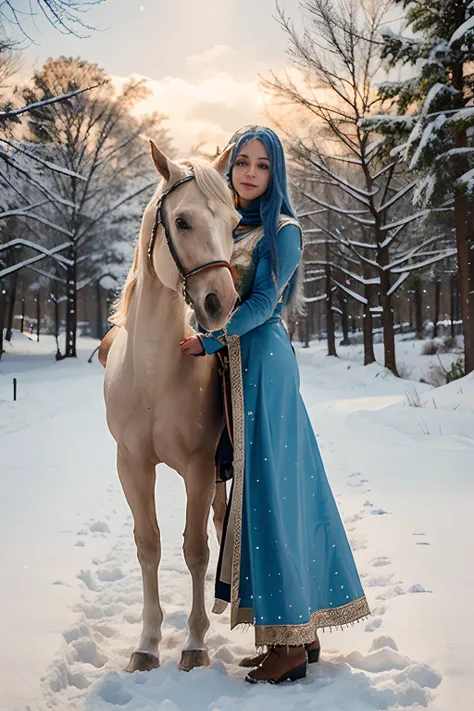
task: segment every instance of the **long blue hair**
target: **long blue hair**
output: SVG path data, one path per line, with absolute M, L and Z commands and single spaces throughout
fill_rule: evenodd
M 235 133 L 230 140 L 229 144 L 235 143 L 230 159 L 226 177 L 232 189 L 232 170 L 236 157 L 241 151 L 245 144 L 256 139 L 260 140 L 264 145 L 267 151 L 270 163 L 270 180 L 267 189 L 260 199 L 260 213 L 264 232 L 263 239 L 265 248 L 270 252 L 272 271 L 277 280 L 279 275 L 279 267 L 276 249 L 276 239 L 278 228 L 278 217 L 282 214 L 298 219 L 289 197 L 286 165 L 283 147 L 279 138 L 273 130 L 264 126 L 246 126 Z M 297 272 L 291 280 L 289 285 L 288 302 L 293 304 L 298 278 Z

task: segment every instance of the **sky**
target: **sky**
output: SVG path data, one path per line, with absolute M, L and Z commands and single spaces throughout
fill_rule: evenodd
M 208 148 L 215 145 L 225 145 L 233 132 L 244 124 L 269 121 L 264 114 L 263 98 L 259 88 L 259 75 L 268 77 L 271 71 L 282 72 L 287 61 L 287 35 L 276 21 L 276 0 L 106 0 L 87 13 L 86 21 L 98 29 L 84 39 L 61 35 L 39 17 L 32 31 L 36 42 L 25 49 L 23 73 L 40 66 L 46 58 L 62 55 L 79 56 L 96 63 L 115 79 L 118 86 L 131 75 L 147 77 L 152 94 L 142 107 L 143 111 L 156 110 L 169 116 L 167 124 L 176 151 L 181 154 L 202 143 Z M 299 0 L 282 0 L 282 5 L 297 27 L 302 27 Z M 18 0 L 17 5 L 27 5 L 27 0 Z

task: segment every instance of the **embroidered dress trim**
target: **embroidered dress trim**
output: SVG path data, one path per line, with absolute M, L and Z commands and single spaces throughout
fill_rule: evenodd
M 315 640 L 318 629 L 322 629 L 335 627 L 340 628 L 370 616 L 370 610 L 365 595 L 360 598 L 345 605 L 335 608 L 322 609 L 314 612 L 307 623 L 292 625 L 255 625 L 255 646 L 287 645 L 294 646 L 311 643 Z M 254 616 L 252 608 L 240 608 L 237 614 L 238 624 L 254 624 Z
M 244 420 L 244 402 L 240 338 L 235 335 L 229 335 L 226 340 L 229 358 L 233 419 L 234 459 L 234 487 L 232 499 L 232 505 L 230 514 L 234 522 L 232 549 L 231 582 L 231 629 L 239 623 L 239 596 L 242 528 L 242 516 L 244 480 L 245 443 Z

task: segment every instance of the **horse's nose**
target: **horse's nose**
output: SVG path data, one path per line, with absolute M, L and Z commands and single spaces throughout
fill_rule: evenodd
M 222 308 L 220 300 L 217 294 L 213 292 L 206 295 L 204 302 L 205 309 L 208 314 L 212 319 L 216 319 L 220 317 L 222 313 Z

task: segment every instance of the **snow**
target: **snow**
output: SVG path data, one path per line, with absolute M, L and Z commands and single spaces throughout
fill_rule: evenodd
M 404 271 L 397 280 L 389 289 L 387 293 L 388 297 L 389 296 L 395 292 L 404 282 L 408 277 L 410 274 L 410 272 Z
M 313 342 L 307 350 L 296 344 L 305 400 L 373 614 L 369 620 L 345 630 L 322 634 L 322 662 L 312 666 L 304 682 L 274 687 L 245 685 L 237 661 L 252 649 L 252 630 L 229 632 L 227 616 L 212 616 L 208 639 L 213 666 L 184 674 L 176 669 L 189 611 L 190 582 L 181 553 L 185 495 L 181 479 L 164 466 L 158 468 L 158 514 L 164 542 L 159 584 L 165 613 L 160 670 L 129 675 L 122 671 L 139 637 L 142 593 L 131 522 L 115 473 L 114 446 L 105 424 L 102 397 L 103 369 L 85 361 L 97 343 L 91 339 L 79 339 L 79 360 L 54 362 L 54 339 L 43 336 L 39 344 L 17 333 L 0 363 L 0 445 L 2 461 L 2 494 L 0 501 L 1 568 L 0 625 L 2 633 L 0 710 L 5 711 L 109 711 L 117 707 L 135 711 L 286 711 L 307 710 L 468 711 L 471 707 L 473 621 L 470 597 L 473 584 L 471 519 L 472 515 L 474 434 L 474 375 L 439 388 L 394 377 L 379 365 L 360 366 L 362 346 L 339 348 L 341 358 L 326 358 L 324 342 Z M 434 360 L 420 355 L 422 342 L 396 340 L 400 368 L 416 379 Z M 207 578 L 208 606 L 210 610 L 217 543 L 210 529 L 211 562 Z M 12 378 L 18 379 L 19 401 L 11 402 Z M 380 360 L 382 345 L 375 345 L 376 358 Z
M 67 242 L 56 246 L 50 249 L 29 242 L 27 245 L 40 252 L 40 255 L 35 256 L 13 265 L 0 270 L 0 278 L 19 270 L 31 264 L 49 257 L 54 257 L 55 260 L 61 263 L 70 263 L 70 260 L 58 254 L 59 252 L 63 251 L 69 247 L 71 243 Z M 21 244 L 26 241 L 18 239 L 20 240 L 14 240 L 3 247 L 11 246 L 13 242 Z
M 449 257 L 454 256 L 457 252 L 457 248 L 453 248 L 443 252 L 439 252 L 434 256 L 425 260 L 415 263 L 417 264 L 406 265 L 402 267 L 396 267 L 389 270 L 393 273 L 397 273 L 409 271 L 413 271 L 430 265 Z
M 468 32 L 474 29 L 474 15 L 469 18 L 456 29 L 451 38 L 449 42 L 450 46 L 458 40 L 462 38 Z
M 423 129 L 420 139 L 409 164 L 409 169 L 412 170 L 416 169 L 423 151 L 434 141 L 438 138 L 440 132 L 446 120 L 446 116 L 442 113 L 433 120 L 429 121 Z M 420 120 L 420 126 L 421 124 L 421 118 Z
M 74 177 L 79 180 L 86 181 L 87 179 L 83 176 L 75 172 L 54 163 L 42 159 L 38 156 L 22 148 L 22 144 L 18 142 L 13 143 L 1 137 L 0 141 L 14 149 L 15 151 L 20 153 L 37 162 L 53 171 L 70 177 Z
M 456 94 L 459 92 L 452 87 L 447 85 L 440 82 L 436 82 L 429 90 L 423 103 L 419 116 L 425 118 L 429 112 L 432 104 L 437 99 L 438 95 L 442 93 L 447 93 Z
M 363 304 L 367 304 L 368 302 L 366 298 L 365 297 L 350 289 L 345 285 L 340 283 L 340 282 L 333 278 L 332 279 L 333 283 L 334 283 L 341 289 L 346 293 L 359 302 Z
M 98 84 L 90 87 L 73 91 L 72 92 L 64 93 L 52 98 L 29 104 L 21 108 L 12 110 L 0 111 L 0 119 L 5 120 L 11 117 L 18 116 L 24 113 L 40 107 L 52 104 L 77 96 L 98 86 Z

